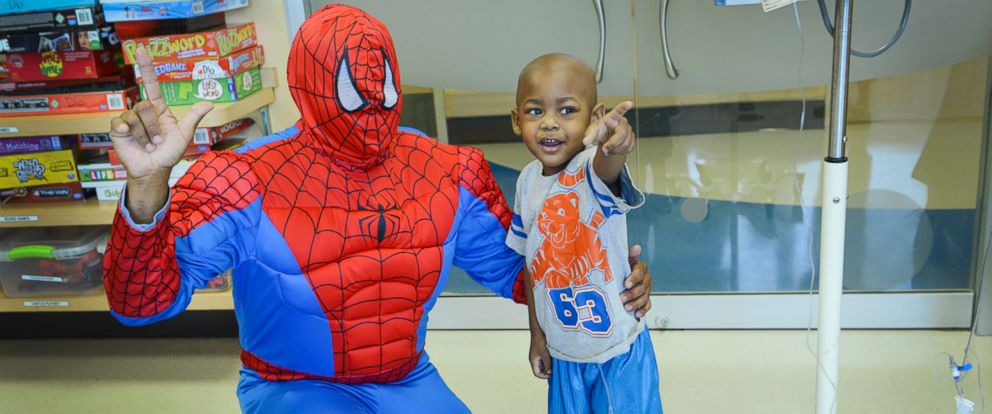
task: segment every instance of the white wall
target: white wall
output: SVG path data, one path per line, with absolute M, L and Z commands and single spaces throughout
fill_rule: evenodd
M 340 2 L 361 7 L 382 20 L 393 32 L 405 84 L 457 89 L 513 91 L 518 70 L 530 59 L 548 51 L 573 53 L 594 65 L 598 46 L 598 28 L 592 0 L 415 0 L 344 0 Z M 670 48 L 682 75 L 677 81 L 666 78 L 661 61 L 657 0 L 604 0 L 607 20 L 607 62 L 601 95 L 630 95 L 633 90 L 633 22 L 636 22 L 638 87 L 641 95 L 683 95 L 795 88 L 799 53 L 798 33 L 791 8 L 763 14 L 759 6 L 716 7 L 711 0 L 670 0 Z M 992 48 L 992 0 L 917 0 L 914 4 L 909 26 L 902 40 L 890 51 L 877 59 L 855 59 L 852 64 L 852 80 L 869 79 L 950 64 L 989 54 Z M 895 30 L 902 12 L 903 0 L 855 0 L 854 23 L 854 47 L 871 50 L 883 44 Z M 825 32 L 814 0 L 799 5 L 805 36 L 804 84 L 828 84 L 832 57 L 832 41 Z M 303 0 L 315 9 L 329 0 Z M 833 1 L 827 1 L 829 9 L 833 13 Z

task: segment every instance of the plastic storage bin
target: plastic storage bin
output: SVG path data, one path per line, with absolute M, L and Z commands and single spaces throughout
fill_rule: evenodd
M 102 291 L 102 260 L 109 229 L 105 227 L 90 227 L 68 228 L 57 228 L 20 230 L 0 242 L 0 283 L 6 296 L 11 297 L 78 295 L 96 294 Z

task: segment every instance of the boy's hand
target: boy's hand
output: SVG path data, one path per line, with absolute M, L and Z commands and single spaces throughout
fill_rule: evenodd
M 626 155 L 633 151 L 635 140 L 635 136 L 624 114 L 633 107 L 633 102 L 624 100 L 603 117 L 592 122 L 587 129 L 583 142 L 586 146 L 593 145 L 599 145 L 602 149 L 604 155 Z
M 535 377 L 543 379 L 549 379 L 552 374 L 552 360 L 547 347 L 546 337 L 542 334 L 532 334 L 529 356 L 529 360 Z

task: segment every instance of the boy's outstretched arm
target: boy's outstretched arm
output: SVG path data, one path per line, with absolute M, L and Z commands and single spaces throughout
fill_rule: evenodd
M 599 147 L 592 161 L 593 172 L 610 190 L 616 196 L 623 196 L 625 190 L 621 184 L 620 176 L 623 170 L 627 155 L 634 150 L 636 138 L 624 114 L 633 107 L 633 103 L 625 100 L 612 109 L 609 113 L 594 120 L 587 129 L 583 142 L 586 146 L 595 144 Z M 629 253 L 631 273 L 625 281 L 625 290 L 621 295 L 626 310 L 635 312 L 636 317 L 642 318 L 651 307 L 650 296 L 652 278 L 645 263 L 637 259 L 641 251 L 641 247 L 636 245 L 630 247 Z
M 616 195 L 620 194 L 618 179 L 625 162 L 627 154 L 633 151 L 635 140 L 635 136 L 624 114 L 633 107 L 633 103 L 625 100 L 612 109 L 608 114 L 593 121 L 589 126 L 583 139 L 583 143 L 587 145 L 598 145 L 600 150 L 596 152 L 593 162 L 593 169 L 596 174 L 611 190 Z

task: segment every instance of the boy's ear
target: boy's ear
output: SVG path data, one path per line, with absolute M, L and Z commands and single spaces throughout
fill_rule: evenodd
M 520 137 L 522 134 L 522 130 L 518 123 L 518 111 L 516 107 L 510 109 L 511 115 L 511 119 L 513 132 Z
M 593 108 L 592 115 L 592 121 L 595 121 L 605 116 L 605 106 L 603 103 L 599 103 Z

